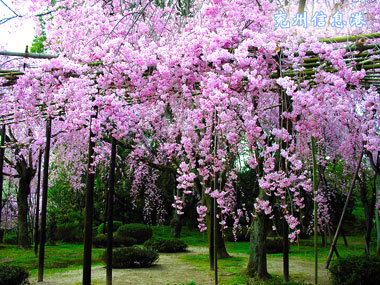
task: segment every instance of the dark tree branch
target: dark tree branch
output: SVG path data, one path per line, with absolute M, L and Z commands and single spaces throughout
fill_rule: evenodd
M 379 161 L 376 163 L 379 165 L 376 165 L 373 159 L 373 156 L 371 152 L 367 151 L 366 153 L 369 159 L 371 165 L 374 171 L 379 175 L 380 175 L 380 168 Z
M 19 15 L 12 9 L 2 0 L 0 0 L 1 3 L 6 7 L 13 13 L 15 14 L 15 16 L 19 17 Z

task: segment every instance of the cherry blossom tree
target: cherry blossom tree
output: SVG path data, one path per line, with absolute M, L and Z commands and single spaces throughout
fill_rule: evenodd
M 199 228 L 209 232 L 210 260 L 213 268 L 212 250 L 215 246 L 218 257 L 227 257 L 222 234 L 228 217 L 233 217 L 235 226 L 241 217 L 238 213 L 234 184 L 238 168 L 236 162 L 240 155 L 255 172 L 260 186 L 252 215 L 251 242 L 248 272 L 262 279 L 268 278 L 265 248 L 266 224 L 275 214 L 281 216 L 284 240 L 284 278 L 288 277 L 288 237 L 292 242 L 297 238 L 305 194 L 311 196 L 311 137 L 315 138 L 319 150 L 318 165 L 324 165 L 326 157 L 345 161 L 351 171 L 363 150 L 367 153 L 372 166 L 378 171 L 379 133 L 379 91 L 364 82 L 369 69 L 377 70 L 378 54 L 370 55 L 379 43 L 377 33 L 367 38 L 369 49 L 363 50 L 364 38 L 346 35 L 368 34 L 378 32 L 379 2 L 349 4 L 347 0 L 330 8 L 328 3 L 276 1 L 215 0 L 206 2 L 194 1 L 182 6 L 177 3 L 160 1 L 106 1 L 82 0 L 46 1 L 32 3 L 28 17 L 39 15 L 44 21 L 45 48 L 59 57 L 42 61 L 27 59 L 22 61 L 23 73 L 11 88 L 4 86 L 0 106 L 2 113 L 14 113 L 14 118 L 26 121 L 14 130 L 31 152 L 29 166 L 36 165 L 36 156 L 43 140 L 43 116 L 52 119 L 53 137 L 52 147 L 57 159 L 64 157 L 68 165 L 74 165 L 72 183 L 80 188 L 79 174 L 92 174 L 99 163 L 104 163 L 110 159 L 110 142 L 113 138 L 130 151 L 128 158 L 134 178 L 134 192 L 146 181 L 147 213 L 153 209 L 149 199 L 163 196 L 155 184 L 158 170 L 166 170 L 175 175 L 177 182 L 173 206 L 180 216 L 192 196 L 198 201 Z M 363 27 L 348 25 L 339 30 L 330 25 L 325 29 L 297 25 L 297 12 L 306 11 L 310 13 L 321 10 L 346 15 L 360 10 L 365 12 L 367 24 Z M 291 29 L 275 28 L 274 18 L 280 10 L 295 18 Z M 90 152 L 88 170 L 82 162 L 86 157 L 88 144 L 95 145 Z M 315 200 L 321 204 L 324 198 L 320 195 Z M 343 38 L 325 39 L 333 36 L 344 36 Z M 332 23 L 334 17 L 325 20 Z

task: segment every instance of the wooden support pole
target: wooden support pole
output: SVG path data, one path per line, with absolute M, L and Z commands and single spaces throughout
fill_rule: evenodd
M 355 173 L 351 183 L 351 187 L 350 187 L 342 213 L 334 238 L 333 242 L 332 242 L 330 250 L 325 266 L 326 269 L 328 269 L 338 238 L 343 222 L 345 212 L 346 212 L 350 198 L 352 194 L 353 189 L 355 185 L 355 182 L 357 178 L 361 163 L 364 152 L 362 150 Z
M 112 136 L 111 149 L 111 157 L 110 162 L 109 179 L 108 202 L 108 206 L 107 229 L 107 258 L 106 281 L 106 285 L 112 285 L 112 265 L 113 231 L 113 214 L 114 192 L 115 176 L 117 144 L 116 139 Z
M 209 255 L 210 269 L 212 272 L 215 268 L 214 261 L 215 263 L 214 257 L 214 253 L 216 249 L 216 244 L 214 243 L 215 239 L 214 237 L 215 235 L 214 228 L 215 230 L 214 223 L 214 218 L 215 212 L 213 198 L 209 197 L 206 199 L 209 199 L 210 207 L 209 211 L 210 213 L 210 226 L 209 249 Z
M 212 198 L 211 197 L 211 202 L 213 205 L 213 216 L 211 216 L 211 219 L 213 219 L 213 229 L 212 227 L 213 235 L 213 245 L 214 245 L 213 249 L 214 271 L 214 285 L 218 285 L 218 264 L 217 249 L 218 251 L 217 242 L 217 232 L 218 228 L 217 223 L 218 223 L 217 214 L 217 201 L 216 197 Z M 215 134 L 214 135 L 214 159 L 215 161 L 217 150 L 217 130 L 215 126 L 214 130 Z M 214 169 L 214 179 L 213 184 L 214 192 L 217 191 L 217 181 L 216 172 Z M 215 111 L 215 116 L 217 119 L 217 114 Z
M 34 251 L 36 258 L 38 255 L 39 233 L 39 212 L 40 192 L 41 172 L 42 153 L 41 149 L 39 152 L 38 163 L 37 186 L 36 189 L 36 203 L 35 222 L 35 244 Z
M 313 284 L 317 285 L 318 283 L 318 243 L 317 245 L 318 239 L 318 212 L 317 214 L 318 205 L 316 201 L 317 195 L 317 165 L 316 154 L 315 143 L 315 139 L 312 135 L 311 139 L 312 161 L 313 182 L 314 208 L 314 269 L 315 283 Z
M 48 185 L 49 163 L 50 151 L 51 129 L 51 118 L 48 118 L 46 122 L 46 140 L 44 158 L 44 165 L 42 183 L 42 194 L 41 217 L 41 227 L 40 244 L 39 255 L 38 278 L 38 282 L 42 282 L 43 280 L 44 263 L 45 253 L 46 229 L 47 211 Z
M 1 218 L 2 202 L 3 184 L 3 180 L 4 182 L 3 176 L 4 178 L 3 171 L 4 160 L 5 150 L 5 146 L 4 148 L 5 142 L 5 136 L 6 126 L 3 124 L 1 128 L 1 132 L 0 137 L 1 135 L 0 147 L 1 145 L 0 152 L 0 230 L 1 228 Z M 1 243 L 3 241 L 1 240 L 0 240 Z
M 212 202 L 214 205 L 214 215 L 213 217 L 214 221 L 213 226 L 214 226 L 213 230 L 214 234 L 213 236 L 214 240 L 214 253 L 213 251 L 214 257 L 214 275 L 215 285 L 218 285 L 218 268 L 217 245 L 217 225 L 218 221 L 217 216 L 217 200 L 216 198 L 212 198 L 213 201 Z M 214 177 L 215 182 L 216 181 L 216 177 Z M 215 187 L 216 189 L 216 185 L 215 183 Z
M 88 157 L 87 172 L 86 185 L 85 208 L 85 219 L 84 242 L 84 250 L 83 273 L 83 285 L 91 285 L 91 265 L 92 243 L 92 231 L 94 200 L 94 195 L 95 173 L 93 168 L 94 156 L 94 152 L 95 142 L 93 141 L 94 135 L 91 129 L 92 122 L 96 117 L 96 115 L 91 115 L 90 120 L 89 134 L 88 151 Z

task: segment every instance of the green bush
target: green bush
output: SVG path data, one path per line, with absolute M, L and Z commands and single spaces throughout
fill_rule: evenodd
M 25 284 L 29 284 L 28 280 L 29 274 L 23 267 L 11 265 L 4 263 L 0 265 L 0 285 L 12 285 Z
M 130 246 L 131 246 L 137 243 L 136 239 L 129 237 L 120 238 L 115 235 L 114 234 L 113 241 L 113 247 Z M 93 244 L 94 246 L 99 248 L 103 248 L 107 247 L 107 234 L 100 234 L 93 238 Z
M 380 259 L 374 257 L 358 256 L 349 256 L 351 257 L 339 258 L 331 263 L 329 269 L 331 276 L 332 284 L 347 285 L 361 284 L 372 285 L 380 284 Z
M 103 248 L 107 247 L 107 235 L 105 234 L 99 234 L 93 238 L 93 242 L 92 242 L 94 247 L 99 248 Z M 114 241 L 116 240 L 113 240 L 113 247 L 118 247 L 121 246 Z
M 159 255 L 157 252 L 146 248 L 132 247 L 126 247 L 113 250 L 112 261 L 112 268 L 135 268 L 150 267 L 158 259 Z M 103 260 L 106 264 L 106 251 L 103 255 Z
M 228 228 L 223 231 L 226 240 L 230 242 L 246 242 L 250 240 L 250 235 L 248 231 L 247 227 L 243 226 L 236 228 L 236 239 L 235 241 L 235 236 L 233 233 L 233 228 Z
M 57 227 L 57 231 L 55 236 L 57 240 L 59 240 L 65 242 L 78 242 L 83 241 L 83 230 L 79 224 L 77 223 L 65 223 L 63 224 L 59 224 Z
M 267 239 L 266 242 L 266 253 L 270 254 L 275 253 L 282 253 L 283 251 L 283 240 L 280 238 L 277 238 L 273 239 Z
M 119 227 L 116 233 L 117 237 L 122 238 L 131 237 L 137 240 L 137 244 L 143 244 L 144 242 L 152 237 L 152 229 L 147 226 L 143 224 L 126 224 Z
M 113 232 L 116 232 L 121 225 L 122 227 L 123 223 L 120 221 L 113 221 Z M 97 229 L 97 233 L 99 234 L 103 234 L 104 224 L 103 222 L 102 225 L 101 223 Z M 106 222 L 106 227 L 107 227 L 107 223 Z M 107 228 L 106 229 L 107 232 Z
M 144 247 L 160 252 L 172 253 L 175 252 L 183 252 L 187 249 L 187 244 L 183 241 L 179 239 L 172 238 L 166 239 L 160 238 L 156 238 L 158 239 L 152 239 L 145 241 L 144 246 Z
M 6 235 L 3 239 L 3 243 L 5 244 L 16 245 L 18 244 L 18 239 L 16 234 L 10 234 Z
M 121 237 L 115 236 L 115 240 L 117 240 L 119 244 L 121 244 L 123 246 L 127 247 L 132 246 L 136 244 L 137 244 L 137 240 L 135 238 L 131 237 Z

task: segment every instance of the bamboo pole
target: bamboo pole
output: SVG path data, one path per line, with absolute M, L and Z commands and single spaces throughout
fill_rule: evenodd
M 8 73 L 21 72 L 18 70 L 0 70 L 0 74 L 3 73 Z
M 350 198 L 352 194 L 353 189 L 355 185 L 355 182 L 357 178 L 364 152 L 362 151 L 359 159 L 355 173 L 351 183 L 351 186 L 348 193 L 344 207 L 342 213 L 334 238 L 333 242 L 332 242 L 330 250 L 325 266 L 326 269 L 328 269 L 338 238 L 343 222 L 345 212 L 346 212 Z
M 110 169 L 109 172 L 109 181 L 108 202 L 108 206 L 107 229 L 107 260 L 106 267 L 107 265 L 106 274 L 106 285 L 112 285 L 112 250 L 113 244 L 112 246 L 113 240 L 113 213 L 114 193 L 115 173 L 117 144 L 116 139 L 112 136 L 111 149 Z
M 32 53 L 18 52 L 4 51 L 0 51 L 0 55 L 7 56 L 23 57 L 28 58 L 47 59 L 57 58 L 59 56 L 57 55 L 52 55 L 40 53 Z
M 311 140 L 312 159 L 313 169 L 313 173 L 312 178 L 313 176 L 313 181 L 314 209 L 314 267 L 315 285 L 319 284 L 318 283 L 318 230 L 318 210 L 318 205 L 316 200 L 317 196 L 317 169 L 316 152 L 315 143 L 315 139 L 312 135 Z
M 356 42 L 361 39 L 375 39 L 380 38 L 380 33 L 370 33 L 372 34 L 355 35 L 351 36 L 347 36 L 331 38 L 320 39 L 319 42 L 326 43 L 337 43 L 352 42 Z
M 46 122 L 46 138 L 44 158 L 44 165 L 42 183 L 42 194 L 41 217 L 41 227 L 40 244 L 39 255 L 38 278 L 38 282 L 43 282 L 44 263 L 45 253 L 46 229 L 46 220 L 47 210 L 48 188 L 48 182 L 49 166 L 50 150 L 51 128 L 51 118 L 48 118 Z

